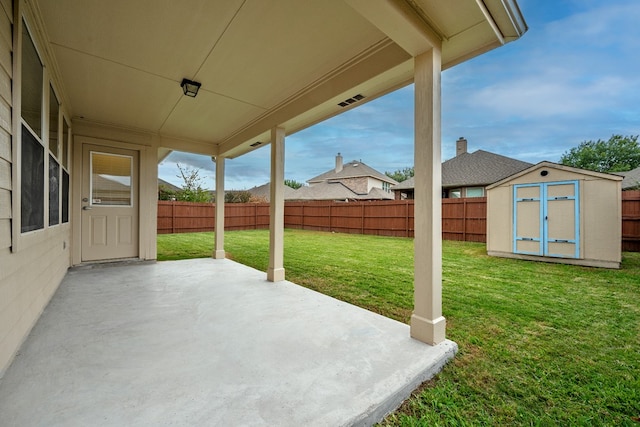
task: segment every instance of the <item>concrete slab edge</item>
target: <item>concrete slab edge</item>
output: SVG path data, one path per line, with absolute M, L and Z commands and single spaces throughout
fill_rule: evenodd
M 407 381 L 406 385 L 394 392 L 378 405 L 370 408 L 370 410 L 358 416 L 352 420 L 344 424 L 345 426 L 364 427 L 368 427 L 383 420 L 386 416 L 400 407 L 402 403 L 410 397 L 413 392 L 423 383 L 431 379 L 442 370 L 447 363 L 454 358 L 458 350 L 457 343 L 447 340 L 433 347 L 442 350 L 436 359 L 436 363 L 419 372 L 411 379 Z

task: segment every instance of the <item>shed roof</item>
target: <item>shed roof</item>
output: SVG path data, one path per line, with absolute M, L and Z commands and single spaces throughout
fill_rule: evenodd
M 567 171 L 576 173 L 596 178 L 605 179 L 615 181 L 622 181 L 623 177 L 618 175 L 598 172 L 568 166 L 546 161 L 542 161 L 528 168 L 501 180 L 487 187 L 487 189 L 491 189 L 529 173 L 544 168 L 549 168 Z

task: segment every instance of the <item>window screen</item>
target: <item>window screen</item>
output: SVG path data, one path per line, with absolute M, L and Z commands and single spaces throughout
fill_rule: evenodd
M 21 160 L 21 231 L 26 232 L 44 228 L 44 148 L 23 124 L 22 129 Z
M 59 181 L 60 173 L 60 168 L 58 163 L 53 156 L 49 156 L 49 225 L 55 225 L 59 223 L 60 211 L 60 185 Z
M 62 196 L 62 223 L 69 223 L 69 175 L 67 171 L 63 170 L 62 173 L 62 186 L 61 190 Z

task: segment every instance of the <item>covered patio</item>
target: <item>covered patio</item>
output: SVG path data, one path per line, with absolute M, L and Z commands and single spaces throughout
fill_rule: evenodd
M 264 273 L 227 259 L 194 259 L 194 260 L 84 267 L 69 272 L 0 383 L 0 424 L 17 426 L 120 425 L 271 425 L 287 426 L 316 425 L 371 425 L 397 406 L 422 382 L 433 376 L 456 352 L 456 344 L 447 340 L 432 347 L 409 337 L 409 326 L 285 281 L 267 282 Z

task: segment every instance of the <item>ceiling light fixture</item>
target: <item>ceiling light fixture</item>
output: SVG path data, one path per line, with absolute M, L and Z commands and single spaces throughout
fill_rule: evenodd
M 201 83 L 189 80 L 190 79 L 183 78 L 183 79 L 180 85 L 183 89 L 184 95 L 191 97 L 196 97 L 197 94 L 201 86 Z

